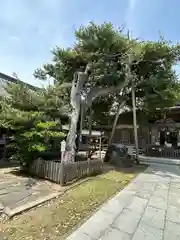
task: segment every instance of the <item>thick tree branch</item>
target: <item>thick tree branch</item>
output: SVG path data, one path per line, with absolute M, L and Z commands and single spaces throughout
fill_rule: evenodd
M 108 88 L 104 88 L 100 87 L 101 88 L 95 88 L 90 91 L 87 96 L 86 101 L 86 107 L 88 108 L 97 97 L 101 96 L 105 96 L 111 93 L 114 93 L 122 89 L 129 83 L 129 79 L 127 77 L 125 81 L 120 83 L 118 86 L 112 86 Z

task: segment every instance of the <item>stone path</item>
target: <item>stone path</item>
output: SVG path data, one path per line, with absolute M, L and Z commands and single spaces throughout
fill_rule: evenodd
M 17 176 L 16 175 L 11 173 L 12 169 L 1 169 L 0 172 L 0 216 L 4 214 L 11 216 L 21 211 L 34 205 L 38 205 L 37 203 L 43 202 L 59 194 L 62 190 L 60 186 L 49 182 L 47 181 L 30 178 L 27 177 Z
M 71 235 L 66 239 L 69 240 L 127 240 L 176 240 L 180 239 L 180 170 L 179 166 L 174 166 L 159 164 L 152 164 L 146 171 L 138 176 L 123 190 L 108 202 L 101 207 L 99 211 L 95 213 L 92 217 Z

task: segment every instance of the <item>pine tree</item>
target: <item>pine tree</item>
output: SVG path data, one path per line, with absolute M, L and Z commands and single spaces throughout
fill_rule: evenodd
M 0 127 L 4 129 L 9 136 L 11 140 L 9 146 L 14 149 L 11 158 L 19 162 L 22 166 L 26 168 L 36 159 L 40 152 L 58 150 L 60 151 L 60 145 L 61 139 L 65 137 L 65 135 L 61 130 L 61 119 L 62 115 L 61 108 L 66 101 L 66 96 L 64 88 L 57 86 L 52 86 L 45 89 L 41 89 L 34 91 L 27 86 L 19 84 L 9 83 L 4 86 L 7 93 L 7 97 L 1 99 L 0 103 L 1 107 L 0 122 Z

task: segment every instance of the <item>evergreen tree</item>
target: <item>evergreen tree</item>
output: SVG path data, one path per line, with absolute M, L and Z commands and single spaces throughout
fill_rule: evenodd
M 110 22 L 98 25 L 91 22 L 88 26 L 82 27 L 75 32 L 77 41 L 71 48 L 63 49 L 57 46 L 53 52 L 53 59 L 52 63 L 44 65 L 42 69 L 36 69 L 35 76 L 42 79 L 46 79 L 50 76 L 60 83 L 72 83 L 71 96 L 70 102 L 71 106 L 71 121 L 69 133 L 67 139 L 66 151 L 64 159 L 68 161 L 74 161 L 76 136 L 78 123 L 79 119 L 80 111 L 86 112 L 87 108 L 94 108 L 94 116 L 96 124 L 108 118 L 109 112 L 116 106 L 116 108 L 123 103 L 131 107 L 131 90 L 135 87 L 138 107 L 144 111 L 152 114 L 157 107 L 164 108 L 175 104 L 178 98 L 179 83 L 172 67 L 180 60 L 180 44 L 173 45 L 166 41 L 162 37 L 157 41 L 141 41 L 137 39 L 130 39 L 128 34 L 121 29 L 115 29 Z M 82 95 L 84 100 L 82 102 Z
M 1 98 L 0 105 L 1 103 L 0 127 L 6 130 L 6 134 L 8 134 L 11 140 L 9 146 L 14 149 L 11 158 L 19 162 L 22 166 L 28 168 L 32 161 L 38 157 L 40 152 L 57 150 L 60 151 L 60 143 L 62 139 L 66 136 L 61 130 L 61 119 L 62 115 L 60 110 L 62 106 L 65 102 L 65 94 L 63 94 L 63 90 L 57 87 L 53 86 L 46 89 L 31 90 L 28 86 L 13 83 L 9 83 L 4 86 L 7 93 L 7 97 Z

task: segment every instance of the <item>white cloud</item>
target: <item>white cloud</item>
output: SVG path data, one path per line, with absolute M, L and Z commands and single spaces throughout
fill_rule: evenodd
M 10 36 L 9 38 L 10 40 L 19 42 L 21 39 L 19 37 L 15 36 Z

